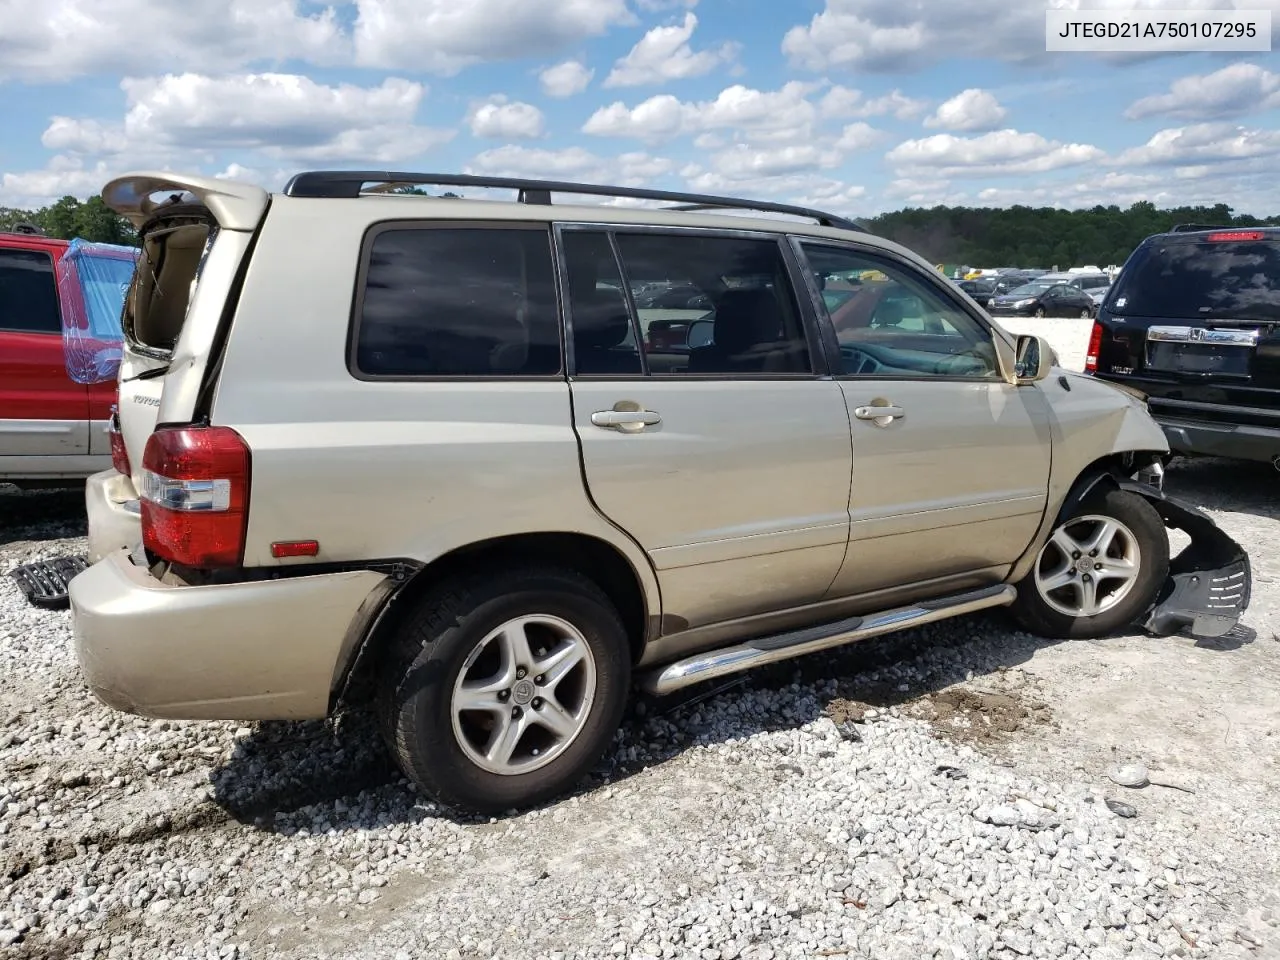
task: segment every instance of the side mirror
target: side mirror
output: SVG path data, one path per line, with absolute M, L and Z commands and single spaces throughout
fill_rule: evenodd
M 1018 383 L 1033 383 L 1043 380 L 1049 376 L 1055 359 L 1055 354 L 1051 346 L 1044 337 L 1033 335 L 1019 335 L 1016 342 L 1015 365 L 1015 376 Z
M 714 322 L 710 320 L 696 320 L 689 324 L 686 336 L 686 343 L 689 349 L 695 349 L 713 344 L 714 328 Z

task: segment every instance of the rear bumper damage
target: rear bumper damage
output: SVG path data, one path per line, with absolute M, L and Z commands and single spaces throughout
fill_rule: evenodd
M 1248 556 L 1244 549 L 1214 523 L 1212 519 L 1196 507 L 1174 500 L 1149 484 L 1125 480 L 1119 485 L 1124 489 L 1144 496 L 1160 514 L 1167 527 L 1180 530 L 1189 536 L 1191 542 L 1170 563 L 1169 576 L 1153 605 L 1138 623 L 1143 629 L 1157 636 L 1168 636 L 1184 632 L 1199 638 L 1215 638 L 1225 636 L 1236 626 L 1249 604 L 1251 593 L 1251 570 Z

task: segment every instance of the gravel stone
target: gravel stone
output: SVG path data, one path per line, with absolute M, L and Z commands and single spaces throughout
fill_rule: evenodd
M 1280 764 L 1266 725 L 1280 713 L 1280 649 L 1274 584 L 1280 576 L 1280 527 L 1273 507 L 1274 475 L 1254 481 L 1196 466 L 1169 469 L 1171 493 L 1180 479 L 1251 552 L 1257 583 L 1248 622 L 1259 639 L 1229 649 L 1133 635 L 1091 644 L 1047 644 L 1027 638 L 999 614 L 951 622 L 761 672 L 712 698 L 638 709 L 584 789 L 542 809 L 507 818 L 456 817 L 412 792 L 390 765 L 368 712 L 352 711 L 328 722 L 247 724 L 152 721 L 110 711 L 87 694 L 73 658 L 69 614 L 27 605 L 7 576 L 0 582 L 0 960 L 60 956 L 122 960 L 472 958 L 579 960 L 606 956 L 762 960 L 840 956 L 862 960 L 1183 957 L 1193 960 L 1262 960 L 1279 944 L 1280 878 Z M 0 493 L 0 575 L 21 562 L 84 550 L 81 492 Z M 1139 755 L 1160 783 L 1174 777 L 1197 792 L 1147 790 L 1141 819 L 1119 817 L 1101 789 L 1120 751 Z M 954 685 L 1022 707 L 1028 717 L 994 725 L 979 710 L 943 724 L 925 712 L 931 693 Z M 827 716 L 836 700 L 858 705 L 861 722 Z M 1199 705 L 1173 699 L 1213 684 L 1211 698 Z M 1187 756 L 1204 757 L 1204 766 L 1173 769 Z M 1238 703 L 1257 713 L 1221 721 Z M 1149 702 L 1132 703 L 1134 676 Z

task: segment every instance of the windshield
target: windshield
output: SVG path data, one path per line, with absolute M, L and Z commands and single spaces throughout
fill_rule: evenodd
M 1123 271 L 1114 290 L 1112 310 L 1136 316 L 1191 318 L 1236 318 L 1250 320 L 1280 320 L 1280 241 L 1206 242 L 1208 241 L 1155 244 L 1139 250 Z
M 1034 297 L 1038 296 L 1054 284 L 1049 282 L 1034 282 L 1019 286 L 1010 291 L 1009 296 L 1028 297 Z

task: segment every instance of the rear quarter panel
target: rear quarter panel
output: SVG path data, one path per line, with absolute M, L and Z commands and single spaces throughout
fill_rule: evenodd
M 632 564 L 648 598 L 650 615 L 659 612 L 656 580 L 642 551 L 597 512 L 584 489 L 567 381 L 360 381 L 346 369 L 347 340 L 361 241 L 381 206 L 366 199 L 320 201 L 275 197 L 262 227 L 228 337 L 212 408 L 212 423 L 234 427 L 252 448 L 251 496 L 245 565 L 309 562 L 273 560 L 269 547 L 275 541 L 318 540 L 321 562 L 405 558 L 429 562 L 457 548 L 491 538 L 520 533 L 563 532 L 590 534 L 614 545 Z

